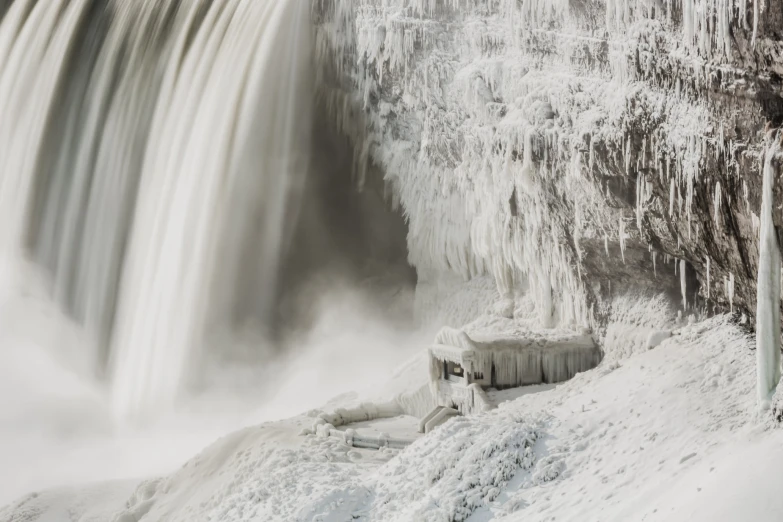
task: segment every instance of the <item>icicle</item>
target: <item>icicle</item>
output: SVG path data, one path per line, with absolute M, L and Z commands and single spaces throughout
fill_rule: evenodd
M 594 162 L 594 141 L 591 136 L 591 138 L 589 148 L 589 169 L 591 173 L 593 172 Z
M 605 234 L 604 237 L 604 243 L 606 256 L 609 257 L 609 239 L 607 234 Z
M 750 28 L 748 24 L 747 13 L 747 0 L 738 0 L 739 2 L 738 11 L 739 9 L 740 20 L 744 29 L 748 30 Z
M 694 9 L 695 11 L 695 0 L 682 0 L 683 18 L 682 22 L 686 43 L 690 46 L 694 43 L 695 37 L 694 31 L 696 23 Z
M 746 212 L 750 211 L 747 182 L 743 179 L 743 194 L 744 200 L 746 207 Z
M 752 46 L 755 48 L 758 32 L 760 13 L 760 6 L 761 0 L 753 0 L 754 6 L 754 18 L 753 25 Z
M 686 285 L 686 262 L 684 259 L 680 261 L 680 282 L 682 298 L 683 309 L 687 311 L 688 307 L 686 291 L 687 290 Z
M 707 299 L 711 299 L 711 262 L 709 256 L 707 256 L 706 259 L 706 277 L 707 289 L 706 293 Z
M 677 187 L 677 192 L 678 210 L 678 214 L 682 216 L 682 211 L 684 200 L 683 196 L 682 198 L 682 193 L 678 184 Z
M 675 182 L 674 178 L 671 178 L 670 187 L 669 213 L 670 217 L 673 217 L 674 213 L 675 190 Z
M 582 250 L 580 246 L 582 225 L 582 218 L 581 207 L 577 201 L 574 208 L 575 216 L 575 224 L 573 233 L 573 237 L 576 253 L 577 251 L 577 256 L 580 262 L 582 261 Z
M 525 131 L 524 141 L 523 162 L 521 173 L 521 184 L 525 191 L 529 194 L 533 193 L 534 187 L 534 176 L 533 153 L 533 129 L 531 127 Z
M 714 221 L 717 228 L 720 224 L 720 218 L 721 196 L 721 187 L 720 182 L 717 182 L 715 186 L 714 199 Z
M 571 167 L 570 171 L 572 176 L 577 179 L 581 177 L 582 173 L 582 166 L 581 155 L 578 150 L 575 149 L 572 153 L 571 162 Z
M 624 255 L 625 251 L 625 237 L 626 239 L 625 230 L 625 222 L 621 216 L 619 226 L 619 236 L 622 260 L 625 264 L 625 259 Z
M 730 312 L 733 313 L 733 309 L 734 287 L 734 278 L 733 273 L 730 273 L 728 280 L 726 284 L 726 292 L 729 300 L 730 308 Z
M 773 164 L 774 155 L 780 150 L 777 138 L 767 152 L 763 172 L 762 205 L 760 214 L 761 222 L 761 235 L 759 245 L 759 264 L 758 273 L 756 327 L 757 383 L 758 401 L 763 405 L 770 400 L 780 380 L 780 336 L 781 332 L 780 319 L 780 279 L 781 261 L 780 250 L 773 220 L 774 197 L 773 188 L 776 173 Z
M 640 171 L 637 176 L 636 204 L 636 217 L 637 227 L 640 233 L 644 232 L 643 231 L 642 227 L 643 215 L 643 204 L 642 204 L 644 197 L 644 188 L 642 184 L 643 177 Z
M 657 267 L 656 263 L 657 259 L 657 252 L 655 251 L 652 252 L 652 257 L 654 272 L 654 276 L 658 277 L 657 276 Z
M 553 310 L 553 296 L 551 278 L 551 274 L 546 274 L 540 278 L 541 284 L 541 297 L 539 313 L 542 327 L 547 328 L 553 328 L 555 325 Z

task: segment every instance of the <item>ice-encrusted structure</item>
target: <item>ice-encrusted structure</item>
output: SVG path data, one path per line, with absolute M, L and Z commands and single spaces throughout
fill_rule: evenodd
M 529 331 L 517 333 L 499 331 L 489 335 L 448 328 L 441 329 L 429 351 L 430 388 L 438 406 L 455 408 L 464 414 L 485 411 L 494 407 L 483 392 L 483 388 L 505 389 L 547 383 L 559 383 L 569 380 L 579 373 L 593 369 L 601 360 L 601 351 L 591 336 L 567 331 Z M 448 364 L 456 365 L 459 369 L 459 375 L 449 375 Z
M 410 224 L 409 251 L 422 283 L 431 288 L 447 272 L 468 278 L 491 273 L 502 297 L 523 285 L 536 296 L 544 322 L 594 325 L 608 297 L 626 287 L 663 289 L 680 296 L 689 309 L 704 308 L 709 286 L 709 306 L 755 314 L 757 228 L 761 191 L 759 168 L 766 126 L 783 123 L 783 99 L 779 76 L 783 70 L 783 45 L 775 31 L 783 21 L 783 6 L 776 2 L 745 0 L 412 1 L 322 0 L 314 4 L 321 101 L 330 110 L 338 129 L 353 140 L 359 181 L 373 168 L 382 172 L 392 199 L 401 207 Z

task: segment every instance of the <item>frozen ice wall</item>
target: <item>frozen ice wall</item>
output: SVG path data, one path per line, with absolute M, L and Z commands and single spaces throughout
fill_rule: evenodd
M 594 323 L 604 312 L 607 296 L 627 287 L 670 292 L 692 312 L 704 309 L 730 309 L 754 315 L 761 180 L 759 173 L 766 126 L 783 124 L 783 98 L 777 78 L 783 68 L 782 48 L 775 31 L 783 21 L 783 4 L 748 0 L 541 0 L 525 1 L 323 0 L 314 2 L 320 101 L 328 107 L 338 128 L 354 141 L 359 178 L 365 165 L 381 166 L 388 187 L 409 219 L 409 257 L 426 289 L 436 288 L 455 274 L 464 279 L 492 275 L 500 296 L 512 295 L 515 288 L 529 287 L 547 323 Z

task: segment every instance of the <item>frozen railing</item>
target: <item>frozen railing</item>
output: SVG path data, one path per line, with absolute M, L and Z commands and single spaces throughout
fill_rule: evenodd
M 474 383 L 468 386 L 470 397 L 470 413 L 479 413 L 489 411 L 496 406 L 491 400 L 484 389 L 479 385 Z
M 392 437 L 384 432 L 376 436 L 359 434 L 354 429 L 339 430 L 335 427 L 354 423 L 384 418 L 392 418 L 403 414 L 402 408 L 394 401 L 380 404 L 364 403 L 358 407 L 349 409 L 339 408 L 332 413 L 320 413 L 316 418 L 311 429 L 303 430 L 302 435 L 314 434 L 323 438 L 332 437 L 339 438 L 348 445 L 356 448 L 377 449 L 383 448 L 402 449 L 411 444 L 413 440 Z
M 388 448 L 393 449 L 403 449 L 413 443 L 413 440 L 392 437 L 385 433 L 381 433 L 376 436 L 360 434 L 351 428 L 344 431 L 339 430 L 328 425 L 321 425 L 317 431 L 317 435 L 323 437 L 333 437 L 342 440 L 346 445 L 357 448 L 374 449 Z
M 404 413 L 399 404 L 395 401 L 391 401 L 386 403 L 363 403 L 354 408 L 336 408 L 333 413 L 319 413 L 312 430 L 315 430 L 317 425 L 326 423 L 335 426 L 340 426 L 348 424 L 385 418 L 391 418 L 396 417 Z

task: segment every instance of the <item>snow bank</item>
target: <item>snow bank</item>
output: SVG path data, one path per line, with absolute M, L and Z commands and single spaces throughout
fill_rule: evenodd
M 20 522 L 37 521 L 60 522 L 77 520 L 81 522 L 106 522 L 113 519 L 112 515 L 133 495 L 137 485 L 136 479 L 84 486 L 61 488 L 43 492 L 29 494 L 5 507 L 0 507 L 0 520 L 8 522 Z
M 618 296 L 611 301 L 608 313 L 608 321 L 601 340 L 605 359 L 610 360 L 624 359 L 634 354 L 641 353 L 659 344 L 651 341 L 656 341 L 674 328 L 676 317 L 676 312 L 670 300 L 664 295 L 651 296 L 631 293 Z
M 684 522 L 699 521 L 722 522 L 749 521 L 768 521 L 783 520 L 783 501 L 779 493 L 780 471 L 783 467 L 783 434 L 778 433 L 767 437 L 750 436 L 741 438 L 711 455 L 665 486 L 665 491 L 651 501 L 645 522 Z
M 780 456 L 769 448 L 779 444 L 779 431 L 763 431 L 753 412 L 755 373 L 753 339 L 733 324 L 727 315 L 681 327 L 678 334 L 662 341 L 654 350 L 643 350 L 609 361 L 562 384 L 518 397 L 485 414 L 453 419 L 399 453 L 393 450 L 370 451 L 353 448 L 336 438 L 296 437 L 296 433 L 312 424 L 314 417 L 306 416 L 250 428 L 218 441 L 171 476 L 143 484 L 131 503 L 121 510 L 120 517 L 145 512 L 144 522 L 241 521 L 342 521 L 385 522 L 471 520 L 475 522 L 505 517 L 510 521 L 548 520 L 573 521 L 673 520 L 671 507 L 685 506 L 685 513 L 718 513 L 713 504 L 726 506 L 726 513 L 737 513 L 737 496 L 731 497 L 734 475 L 754 480 L 773 476 Z M 741 486 L 744 501 L 769 508 L 757 511 L 754 522 L 777 522 L 783 501 L 771 488 Z M 741 465 L 729 455 L 746 456 Z M 755 465 L 769 456 L 769 465 Z M 702 496 L 698 488 L 713 492 Z
M 536 448 L 537 460 L 543 466 L 549 457 L 558 464 L 559 474 L 554 481 L 538 485 L 530 478 L 521 489 L 504 491 L 495 503 L 476 515 L 476 520 L 514 513 L 508 520 L 600 520 L 622 522 L 633 520 L 669 520 L 670 512 L 662 513 L 654 511 L 668 502 L 668 496 L 677 489 L 692 507 L 708 508 L 712 498 L 699 496 L 700 480 L 685 481 L 672 489 L 672 482 L 692 468 L 717 460 L 750 437 L 763 440 L 768 436 L 760 432 L 753 412 L 755 372 L 753 339 L 732 323 L 728 315 L 718 317 L 681 328 L 678 335 L 665 340 L 654 350 L 641 352 L 619 361 L 606 361 L 594 371 L 582 374 L 548 392 L 525 395 L 517 400 L 501 404 L 501 410 L 533 412 L 541 410 L 552 416 L 542 431 L 547 435 Z M 783 500 L 760 491 L 758 500 L 783 508 Z M 757 519 L 771 522 L 778 519 L 771 515 Z M 733 502 L 741 505 L 746 500 L 733 497 Z
M 180 471 L 165 479 L 144 483 L 115 520 L 123 522 L 144 514 L 146 520 L 181 522 L 196 520 L 216 520 L 235 522 L 250 520 L 342 521 L 347 519 L 416 521 L 464 520 L 477 508 L 492 500 L 519 471 L 531 468 L 534 462 L 533 445 L 536 441 L 538 420 L 504 412 L 488 424 L 477 418 L 458 418 L 435 430 L 432 435 L 418 441 L 373 473 L 379 463 L 396 453 L 357 450 L 334 438 L 304 437 L 301 449 L 286 444 L 287 436 L 295 426 L 307 422 L 304 418 L 248 429 L 223 439 L 186 464 Z
M 476 508 L 494 500 L 503 488 L 519 471 L 529 469 L 533 466 L 535 459 L 532 447 L 538 437 L 538 419 L 514 413 L 505 413 L 488 417 L 459 417 L 434 430 L 432 434 L 418 441 L 381 469 L 372 480 L 375 499 L 365 520 L 381 520 L 435 522 L 446 520 L 464 521 Z
M 113 519 L 117 522 L 125 522 L 139 519 L 172 522 L 191 522 L 195 520 L 218 520 L 228 522 L 259 520 L 296 520 L 305 499 L 315 497 L 334 489 L 333 485 L 349 483 L 358 470 L 347 466 L 349 448 L 335 439 L 305 438 L 297 437 L 295 433 L 312 420 L 300 416 L 285 422 L 272 423 L 244 430 L 223 438 L 189 461 L 177 472 L 166 478 L 142 483 L 122 511 Z

